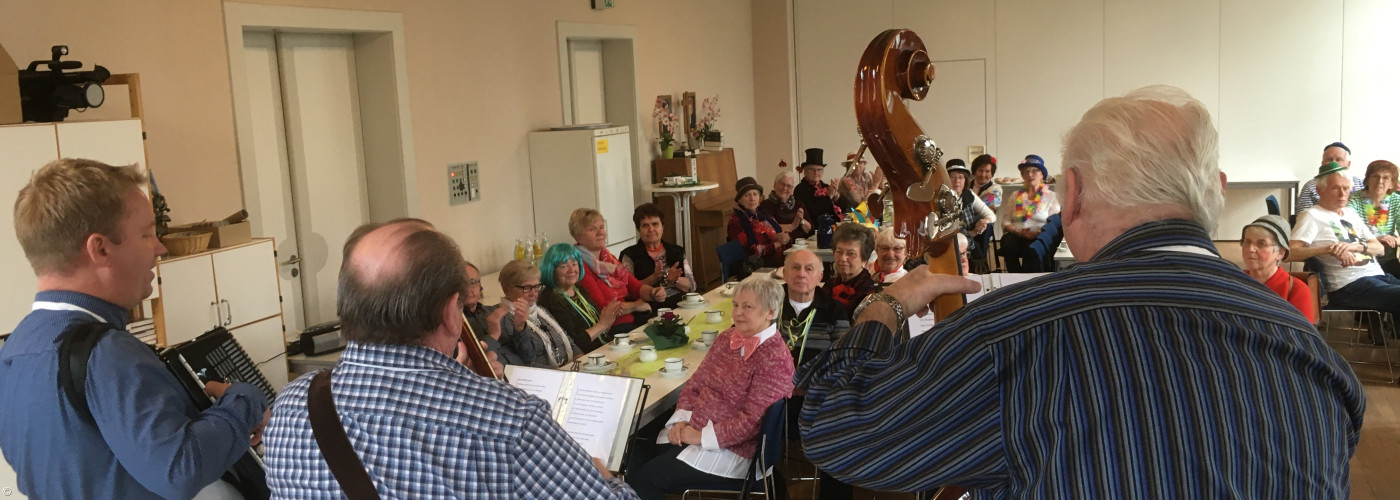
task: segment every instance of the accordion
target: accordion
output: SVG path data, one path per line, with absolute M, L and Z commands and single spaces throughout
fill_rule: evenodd
M 212 380 L 230 383 L 241 382 L 250 384 L 262 390 L 270 406 L 276 395 L 271 386 L 233 336 L 224 327 L 217 327 L 189 341 L 160 350 L 156 353 L 185 389 L 198 409 L 202 411 L 213 406 L 213 401 L 204 393 L 204 382 Z M 260 457 L 252 448 L 224 474 L 223 479 L 234 485 L 247 499 L 269 499 L 270 492 L 266 484 L 264 466 Z

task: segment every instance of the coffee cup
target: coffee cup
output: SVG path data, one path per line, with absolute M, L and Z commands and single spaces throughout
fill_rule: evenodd
M 649 345 L 640 347 L 639 360 L 643 362 L 648 362 L 655 361 L 657 356 L 655 349 L 655 346 Z
M 591 354 L 587 357 L 589 358 L 589 363 L 593 365 L 603 365 L 606 357 L 602 354 Z
M 674 311 L 670 308 L 659 308 L 655 310 L 655 313 L 658 318 L 659 317 L 664 316 L 666 313 Z
M 629 346 L 631 342 L 630 336 L 624 335 L 619 335 L 614 338 L 614 344 L 618 346 Z
M 701 295 L 697 293 L 691 292 L 684 295 L 684 301 L 689 304 L 696 304 L 701 303 L 702 299 Z
M 683 360 L 680 358 L 673 358 L 675 357 L 665 359 L 665 371 L 669 373 L 680 373 L 683 369 Z
M 702 332 L 702 341 L 708 346 L 713 344 L 719 332 L 716 330 L 706 330 Z
M 723 313 L 718 310 L 709 310 L 705 312 L 707 322 L 713 324 L 722 322 L 723 317 Z

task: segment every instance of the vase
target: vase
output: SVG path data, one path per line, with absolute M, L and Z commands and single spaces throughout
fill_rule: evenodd
M 674 156 L 674 144 L 668 144 L 663 146 L 662 147 L 662 159 L 672 159 Z

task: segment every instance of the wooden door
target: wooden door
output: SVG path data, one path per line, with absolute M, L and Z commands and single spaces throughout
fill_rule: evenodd
M 276 263 L 271 239 L 212 253 L 216 291 L 223 316 L 222 324 L 230 330 L 274 316 L 280 316 L 282 312 Z
M 222 323 L 223 319 L 218 312 L 214 275 L 211 255 L 204 254 L 159 263 L 164 342 L 167 346 L 190 340 Z

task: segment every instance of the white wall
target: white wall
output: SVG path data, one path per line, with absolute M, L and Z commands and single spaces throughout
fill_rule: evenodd
M 897 27 L 913 29 L 925 40 L 938 72 L 927 102 L 910 105 L 922 125 L 951 157 L 965 157 L 979 126 L 988 151 L 1002 160 L 998 176 L 1016 176 L 1013 165 L 1029 152 L 1044 156 L 1053 175 L 1060 170 L 1059 148 L 1063 134 L 1098 100 L 1150 84 L 1169 84 L 1185 89 L 1211 109 L 1221 137 L 1221 168 L 1235 180 L 1306 180 L 1315 173 L 1323 145 L 1339 139 L 1351 146 L 1356 169 L 1377 158 L 1400 159 L 1400 99 L 1392 83 L 1400 80 L 1400 60 L 1389 32 L 1400 20 L 1400 2 L 1381 0 L 1186 0 L 1168 2 L 1140 0 L 896 0 L 858 3 L 839 0 L 794 0 L 794 24 L 798 141 L 801 147 L 819 147 L 842 152 L 853 147 L 851 132 L 855 126 L 850 87 L 860 52 L 880 30 Z M 1230 192 L 1220 237 L 1263 212 L 1264 191 Z M 983 94 L 975 92 L 975 62 L 983 61 Z

